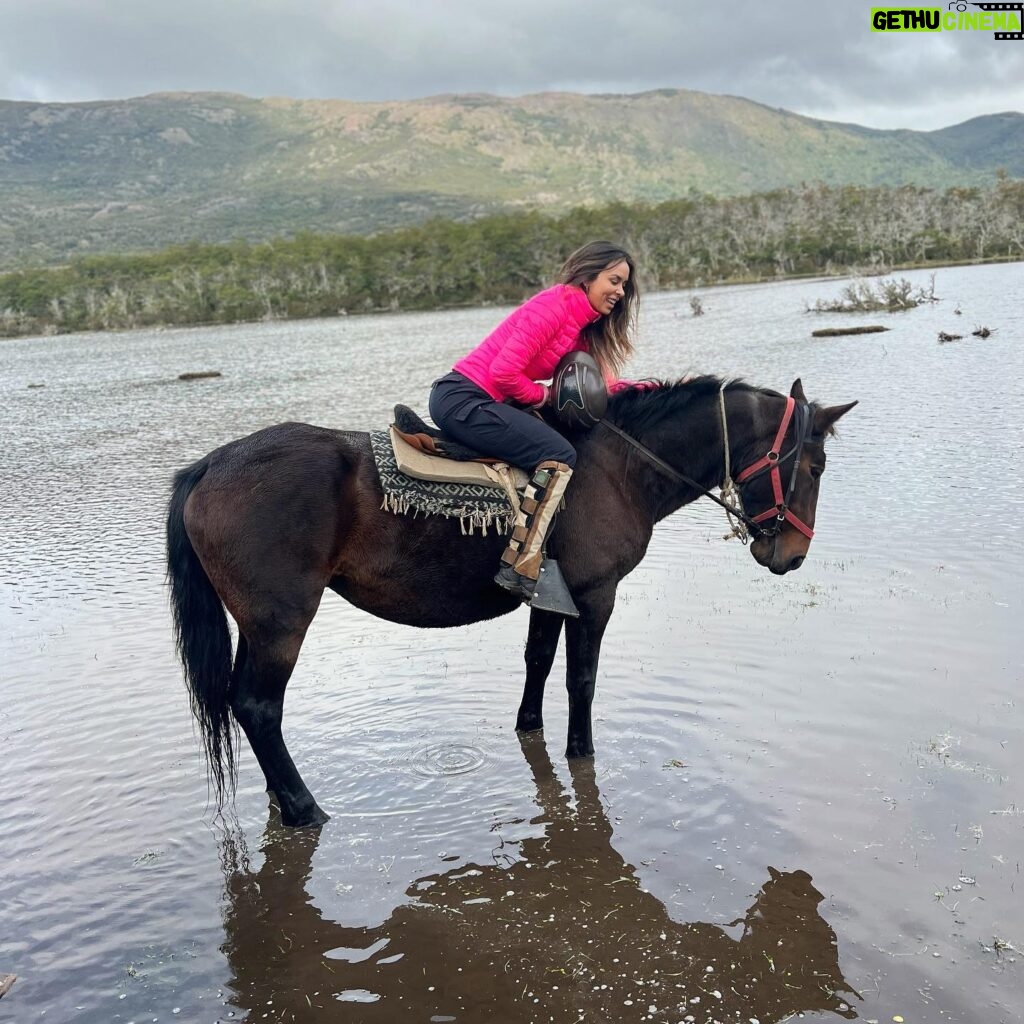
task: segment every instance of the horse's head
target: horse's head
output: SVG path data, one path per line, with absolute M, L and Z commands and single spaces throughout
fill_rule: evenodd
M 801 382 L 798 378 L 793 384 L 783 421 L 772 429 L 773 444 L 769 453 L 737 474 L 744 507 L 759 529 L 749 548 L 756 561 L 778 575 L 797 569 L 804 561 L 812 538 L 821 477 L 826 461 L 824 442 L 838 420 L 856 405 L 856 401 L 837 406 L 822 407 L 807 403 Z

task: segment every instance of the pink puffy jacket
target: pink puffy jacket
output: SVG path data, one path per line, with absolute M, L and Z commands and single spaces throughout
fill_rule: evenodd
M 511 398 L 524 405 L 538 405 L 546 399 L 546 389 L 535 381 L 550 379 L 560 359 L 571 350 L 587 350 L 588 346 L 580 334 L 583 328 L 599 319 L 601 314 L 594 310 L 582 288 L 558 284 L 535 295 L 511 314 L 469 354 L 455 364 L 453 369 L 467 377 L 497 401 Z M 631 382 L 612 379 L 607 381 L 610 393 L 631 386 Z

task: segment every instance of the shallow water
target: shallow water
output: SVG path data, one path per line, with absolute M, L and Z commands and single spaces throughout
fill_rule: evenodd
M 0 971 L 20 978 L 0 1004 L 0 1021 L 677 1021 L 859 1018 L 882 1021 L 1019 1021 L 1022 1017 L 1024 761 L 1019 648 L 1024 370 L 1021 265 L 939 270 L 939 303 L 901 315 L 856 318 L 891 326 L 890 333 L 815 341 L 809 331 L 849 320 L 804 314 L 804 303 L 839 294 L 841 280 L 702 290 L 706 316 L 691 317 L 688 292 L 646 297 L 633 376 L 721 372 L 782 390 L 799 374 L 809 395 L 828 404 L 861 399 L 831 444 L 811 555 L 798 573 L 775 579 L 724 534 L 722 514 L 708 502 L 660 523 L 645 562 L 625 581 L 604 643 L 595 709 L 596 762 L 570 771 L 562 756 L 566 715 L 560 656 L 550 680 L 545 735 L 521 745 L 514 731 L 527 612 L 457 631 L 421 632 L 376 620 L 327 595 L 290 684 L 284 726 L 293 756 L 331 820 L 318 836 L 281 830 L 249 750 L 244 749 L 235 818 L 215 822 L 172 643 L 163 580 L 162 521 L 170 473 L 225 441 L 286 418 L 357 429 L 382 427 L 395 400 L 423 407 L 430 382 L 501 317 L 493 310 L 12 341 L 0 347 L 5 444 L 0 477 L 0 751 Z M 982 324 L 999 329 L 990 339 L 938 345 L 938 330 L 968 333 Z M 214 369 L 223 377 L 181 384 L 179 372 Z

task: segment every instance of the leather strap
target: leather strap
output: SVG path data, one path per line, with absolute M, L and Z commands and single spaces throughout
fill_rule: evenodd
M 760 531 L 755 521 L 740 509 L 722 500 L 702 485 L 684 474 L 680 473 L 640 442 L 607 420 L 602 420 L 600 425 L 606 427 L 625 440 L 646 458 L 667 475 L 678 482 L 686 484 L 718 504 L 731 514 L 743 521 L 748 526 Z

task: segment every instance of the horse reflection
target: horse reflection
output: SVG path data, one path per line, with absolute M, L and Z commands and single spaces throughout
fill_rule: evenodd
M 521 740 L 535 780 L 546 836 L 523 840 L 515 864 L 461 867 L 422 879 L 407 891 L 414 902 L 400 907 L 378 928 L 346 928 L 323 918 L 304 892 L 320 832 L 267 831 L 259 872 L 249 872 L 232 841 L 225 841 L 227 909 L 225 953 L 233 971 L 234 1004 L 253 1011 L 253 1020 L 339 1021 L 596 1022 L 756 1019 L 765 1024 L 802 1012 L 831 1011 L 851 1019 L 857 1016 L 842 997 L 854 994 L 840 972 L 835 933 L 816 911 L 822 897 L 805 871 L 781 872 L 772 869 L 745 916 L 726 926 L 676 923 L 658 899 L 642 889 L 634 869 L 615 850 L 591 763 L 571 763 L 575 808 L 556 777 L 540 736 Z

